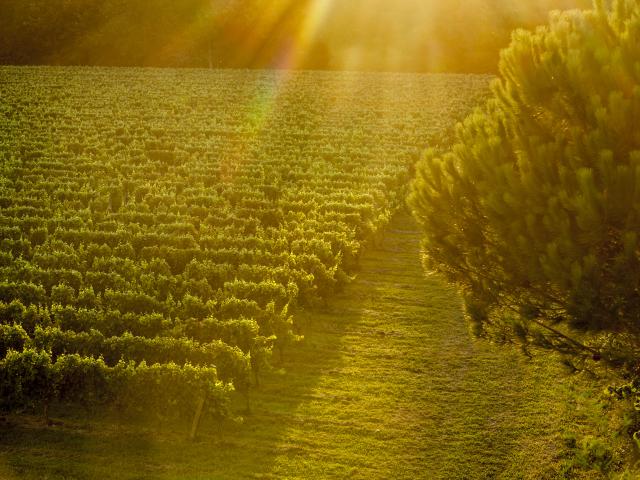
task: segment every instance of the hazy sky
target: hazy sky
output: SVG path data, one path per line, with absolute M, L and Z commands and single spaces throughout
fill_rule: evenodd
M 503 29 L 504 24 L 522 19 L 523 25 L 529 22 L 540 23 L 546 21 L 549 10 L 578 7 L 587 8 L 591 5 L 591 0 L 528 0 L 522 1 L 500 0 L 316 0 L 325 4 L 326 10 L 316 34 L 329 43 L 335 55 L 339 55 L 344 63 L 365 64 L 380 62 L 382 56 L 391 69 L 403 69 L 413 62 L 416 56 L 423 56 L 430 50 L 434 60 L 438 55 L 438 50 L 451 52 L 450 45 L 443 45 L 443 42 L 460 41 L 464 45 L 480 50 L 485 47 L 490 48 L 486 42 L 508 42 L 508 30 Z

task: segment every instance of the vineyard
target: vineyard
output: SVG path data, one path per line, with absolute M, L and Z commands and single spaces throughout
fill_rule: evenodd
M 50 406 L 72 405 L 187 419 L 204 400 L 207 414 L 217 418 L 232 415 L 232 399 L 239 395 L 250 405 L 251 392 L 260 386 L 262 373 L 287 355 L 303 337 L 296 321 L 299 311 L 324 308 L 356 275 L 362 250 L 380 240 L 394 212 L 403 204 L 406 185 L 418 156 L 486 93 L 487 77 L 312 72 L 30 68 L 1 67 L 0 82 L 0 409 L 48 413 Z

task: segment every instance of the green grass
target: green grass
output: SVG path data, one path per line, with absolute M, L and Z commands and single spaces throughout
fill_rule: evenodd
M 358 278 L 322 312 L 298 312 L 305 340 L 285 356 L 285 362 L 268 375 L 252 401 L 251 414 L 243 413 L 244 423 L 204 422 L 198 442 L 187 441 L 188 426 L 118 426 L 107 419 L 90 421 L 80 414 L 59 415 L 56 424 L 47 428 L 37 417 L 6 417 L 0 424 L 0 479 L 225 479 L 248 478 L 279 479 L 347 478 L 362 479 L 414 479 L 559 478 L 567 463 L 567 450 L 561 437 L 568 431 L 585 432 L 596 428 L 589 423 L 598 404 L 586 381 L 568 377 L 558 364 L 538 358 L 531 361 L 516 351 L 472 340 L 464 321 L 459 296 L 435 277 L 424 277 L 419 260 L 419 231 L 408 215 L 402 212 L 393 222 L 381 246 L 367 250 Z M 575 386 L 586 395 L 584 401 L 571 391 Z M 593 471 L 583 478 L 600 478 Z

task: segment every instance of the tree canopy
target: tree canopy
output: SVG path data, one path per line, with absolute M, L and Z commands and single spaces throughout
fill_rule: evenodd
M 458 126 L 455 145 L 447 152 L 430 151 L 419 165 L 410 202 L 426 233 L 424 242 L 425 264 L 463 287 L 468 313 L 477 333 L 503 339 L 516 338 L 566 350 L 587 351 L 599 359 L 601 354 L 616 362 L 625 350 L 631 362 L 637 358 L 640 316 L 640 136 L 636 124 L 640 109 L 640 5 L 633 0 L 616 0 L 610 7 L 599 1 L 591 11 L 553 14 L 549 24 L 532 32 L 517 31 L 509 48 L 501 54 L 500 77 L 493 86 L 493 98 Z M 582 332 L 585 345 L 571 340 Z

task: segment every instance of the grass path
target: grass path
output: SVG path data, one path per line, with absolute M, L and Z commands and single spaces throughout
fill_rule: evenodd
M 299 316 L 306 340 L 287 355 L 281 369 L 267 376 L 243 424 L 205 425 L 199 443 L 186 442 L 183 431 L 161 428 L 123 430 L 105 422 L 99 425 L 66 416 L 57 427 L 44 428 L 40 423 L 10 418 L 0 424 L 0 478 L 99 479 L 225 479 L 248 478 L 283 479 L 347 478 L 368 479 L 423 479 L 554 478 L 562 453 L 561 433 L 568 419 L 568 391 L 557 382 L 560 369 L 527 359 L 516 352 L 472 340 L 463 319 L 459 297 L 437 279 L 424 276 L 419 261 L 419 231 L 407 213 L 397 215 L 382 245 L 366 253 L 358 278 L 341 295 L 331 301 L 327 312 L 302 312 Z
M 363 260 L 359 277 L 341 297 L 333 301 L 330 313 L 311 315 L 309 325 L 319 326 L 309 337 L 305 352 L 292 361 L 309 369 L 323 369 L 317 385 L 297 407 L 283 436 L 290 445 L 300 445 L 299 455 L 276 457 L 273 470 L 274 478 L 319 478 L 323 477 L 384 478 L 540 478 L 555 462 L 560 449 L 559 434 L 564 412 L 564 390 L 554 386 L 559 370 L 527 360 L 520 353 L 472 340 L 462 316 L 460 299 L 438 279 L 425 277 L 419 259 L 420 234 L 411 218 L 405 213 L 396 218 L 381 248 L 370 251 Z M 310 355 L 308 350 L 315 347 L 318 355 Z M 323 357 L 332 359 L 323 368 Z

